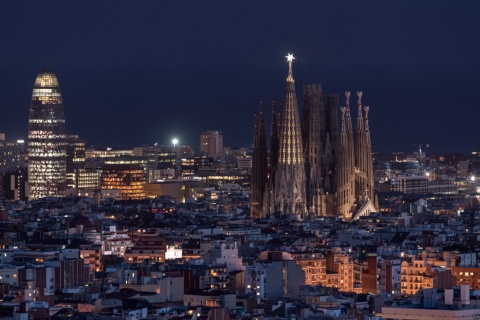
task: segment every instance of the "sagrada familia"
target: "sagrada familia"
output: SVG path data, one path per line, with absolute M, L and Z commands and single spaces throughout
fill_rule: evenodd
M 324 107 L 321 84 L 303 85 L 303 105 L 301 117 L 299 113 L 292 69 L 293 55 L 289 54 L 287 58 L 289 66 L 285 94 L 280 112 L 277 114 L 275 100 L 272 101 L 272 119 L 270 135 L 270 149 L 267 153 L 267 137 L 265 127 L 264 102 L 260 101 L 260 111 L 255 114 L 252 178 L 251 183 L 251 216 L 255 218 L 264 218 L 273 215 L 287 215 L 294 220 L 301 220 L 309 217 L 328 216 L 338 217 L 346 221 L 350 221 L 378 210 L 378 201 L 374 193 L 372 152 L 368 117 L 369 107 L 362 107 L 362 92 L 357 92 L 358 108 L 355 135 L 353 131 L 350 107 L 350 92 L 345 93 L 346 99 L 345 106 L 341 107 L 341 116 L 339 128 L 338 110 L 339 100 L 338 95 L 328 95 Z

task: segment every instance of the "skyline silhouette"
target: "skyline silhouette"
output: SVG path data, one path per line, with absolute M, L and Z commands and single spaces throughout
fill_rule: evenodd
M 191 1 L 176 3 L 144 2 L 136 5 L 125 1 L 114 2 L 66 4 L 55 2 L 48 6 L 31 1 L 0 4 L 0 29 L 9 31 L 0 33 L 3 49 L 0 53 L 0 83 L 3 93 L 0 97 L 0 132 L 4 132 L 9 140 L 26 139 L 31 88 L 38 72 L 45 67 L 51 68 L 58 78 L 63 93 L 67 132 L 74 133 L 87 140 L 87 146 L 129 146 L 155 143 L 169 145 L 174 137 L 198 151 L 198 137 L 203 130 L 223 131 L 226 146 L 251 146 L 253 142 L 253 116 L 260 98 L 281 100 L 284 93 L 284 56 L 291 51 L 295 56 L 296 89 L 300 96 L 303 84 L 322 84 L 324 94 L 337 93 L 344 105 L 343 91 L 363 91 L 365 104 L 370 106 L 373 151 L 416 151 L 419 145 L 430 144 L 430 150 L 442 152 L 456 151 L 469 152 L 478 146 L 476 135 L 477 89 L 480 78 L 480 44 L 473 40 L 480 29 L 480 23 L 476 16 L 480 3 L 462 1 L 453 4 L 447 1 L 395 1 L 386 3 L 381 1 L 303 2 L 276 1 L 231 3 L 217 1 L 201 4 Z

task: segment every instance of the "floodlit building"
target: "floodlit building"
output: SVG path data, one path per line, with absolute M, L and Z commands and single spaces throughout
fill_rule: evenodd
M 403 261 L 401 265 L 401 293 L 404 295 L 411 295 L 416 294 L 420 290 L 429 288 L 433 288 L 433 278 L 431 273 L 430 268 L 423 260 L 412 260 L 411 262 Z
M 29 119 L 28 146 L 28 169 L 29 199 L 37 199 L 45 197 L 65 197 L 66 185 L 66 135 L 64 109 L 60 88 L 56 75 L 51 70 L 43 69 L 38 75 L 35 81 L 30 108 Z
M 117 189 L 122 191 L 122 198 L 126 200 L 131 199 L 145 199 L 145 176 L 143 167 L 138 164 L 106 164 L 103 169 L 101 180 L 101 189 Z
M 286 89 L 282 107 L 278 118 L 274 104 L 272 110 L 272 125 L 270 137 L 270 149 L 268 169 L 265 169 L 266 142 L 265 131 L 263 127 L 263 103 L 260 112 L 255 114 L 255 127 L 252 169 L 251 216 L 259 218 L 278 213 L 297 219 L 303 219 L 307 216 L 336 216 L 348 221 L 357 219 L 377 210 L 378 205 L 374 194 L 373 165 L 369 124 L 369 106 L 362 106 L 362 92 L 357 92 L 358 108 L 355 131 L 352 125 L 350 106 L 350 92 L 346 92 L 346 101 L 341 114 L 341 127 L 338 126 L 338 95 L 327 96 L 326 108 L 323 103 L 322 86 L 319 84 L 303 85 L 303 106 L 300 118 L 292 70 L 293 57 L 290 53 L 287 57 L 289 64 L 289 71 L 286 81 Z

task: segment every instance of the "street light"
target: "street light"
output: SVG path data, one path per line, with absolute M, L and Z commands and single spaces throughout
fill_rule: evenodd
M 179 142 L 177 138 L 173 138 L 172 141 L 173 147 L 175 148 L 178 143 Z

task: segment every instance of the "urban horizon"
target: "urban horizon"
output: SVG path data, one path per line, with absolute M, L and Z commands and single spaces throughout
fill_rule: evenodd
M 0 296 L 0 319 L 145 320 L 342 319 L 346 320 L 479 319 L 480 311 L 480 148 L 477 135 L 480 42 L 475 40 L 480 30 L 480 2 L 437 0 L 251 1 L 142 1 L 114 0 L 72 2 L 23 0 L 0 3 L 0 89 Z
M 0 38 L 6 45 L 0 54 L 0 87 L 6 89 L 0 98 L 0 130 L 12 139 L 26 139 L 29 98 L 36 74 L 44 67 L 51 68 L 58 77 L 64 96 L 67 131 L 82 136 L 88 144 L 97 146 L 170 144 L 172 138 L 196 148 L 198 135 L 205 130 L 218 130 L 224 133 L 225 145 L 247 147 L 253 144 L 251 127 L 259 99 L 276 98 L 279 103 L 284 93 L 283 56 L 291 51 L 295 54 L 296 90 L 301 93 L 303 84 L 322 84 L 324 94 L 363 91 L 365 102 L 371 107 L 373 150 L 377 152 L 410 151 L 428 143 L 431 151 L 469 153 L 479 146 L 475 136 L 476 84 L 480 82 L 480 45 L 472 40 L 480 24 L 475 16 L 480 4 L 467 2 L 454 6 L 448 1 L 427 1 L 413 4 L 397 1 L 388 4 L 380 1 L 329 3 L 311 1 L 302 4 L 286 1 L 257 3 L 253 6 L 229 5 L 216 1 L 203 5 L 190 2 L 184 5 L 146 3 L 135 7 L 127 3 L 113 7 L 109 1 L 91 6 L 75 5 L 75 9 L 62 5 L 47 8 L 32 1 L 28 6 L 11 2 L 2 4 L 1 25 L 5 31 Z M 46 23 L 37 23 L 40 16 L 53 18 Z
M 198 141 L 201 132 L 213 130 L 217 130 L 223 132 L 232 132 L 228 128 L 228 126 L 206 127 L 197 132 L 192 132 L 179 128 L 172 130 L 173 134 L 168 134 L 151 139 L 141 138 L 135 141 L 131 139 L 127 139 L 123 142 L 114 137 L 109 141 L 97 137 L 97 140 L 88 133 L 90 129 L 83 126 L 78 126 L 75 120 L 69 121 L 69 115 L 73 110 L 69 110 L 67 101 L 67 107 L 65 108 L 67 133 L 79 135 L 79 137 L 86 140 L 87 144 L 87 148 L 106 148 L 131 147 L 145 145 L 152 145 L 172 146 L 172 139 L 178 139 L 177 144 L 191 146 L 196 152 L 199 148 Z M 377 141 L 383 141 L 379 133 L 374 132 L 376 127 L 375 122 L 379 117 L 374 113 L 378 110 L 374 106 L 371 118 L 373 119 L 372 132 L 373 141 L 372 152 L 377 153 L 415 153 L 421 148 L 425 152 L 432 152 L 440 154 L 457 153 L 469 154 L 478 150 L 476 145 L 472 145 L 468 147 L 459 147 L 456 149 L 447 149 L 440 146 L 431 145 L 427 139 L 419 139 L 418 144 L 406 144 L 400 141 L 398 146 L 392 145 L 376 148 Z M 225 146 L 233 148 L 251 148 L 253 145 L 253 133 L 247 130 L 252 126 L 254 111 L 252 111 L 250 121 L 239 125 L 246 129 L 244 134 L 237 134 L 231 137 L 224 134 Z M 26 121 L 24 121 L 25 125 L 25 133 L 23 134 L 17 130 L 21 126 L 17 124 L 12 125 L 17 128 L 10 132 L 5 130 L 0 132 L 5 133 L 8 141 L 23 140 L 27 141 L 26 134 Z M 129 118 L 129 115 L 116 115 L 95 119 L 101 123 L 107 121 L 122 121 L 120 117 Z M 324 92 L 324 97 L 328 94 L 337 94 L 340 98 L 340 105 L 337 112 L 341 114 L 340 107 L 346 103 L 342 93 L 330 92 Z M 297 80 L 296 83 L 297 91 L 301 92 L 303 84 Z M 78 132 L 73 132 L 68 129 L 71 122 L 71 127 L 79 127 Z M 257 97 L 259 98 L 251 104 L 258 106 L 260 100 L 265 97 Z M 65 91 L 60 77 L 59 83 L 65 97 Z M 266 119 L 267 125 L 272 120 L 267 112 Z M 299 110 L 301 113 L 302 108 L 302 104 L 299 100 Z M 281 104 L 281 98 L 276 98 L 277 102 Z M 240 145 L 238 141 L 247 141 Z M 41 68 L 52 70 L 55 74 L 55 70 L 48 68 Z M 367 92 L 366 99 L 368 101 L 369 96 Z M 281 63 L 277 68 L 282 69 Z M 142 131 L 135 129 L 136 133 Z M 211 110 L 212 114 L 217 110 Z M 283 95 L 279 92 L 278 97 Z M 86 138 L 90 136 L 91 140 Z M 189 132 L 188 136 L 185 132 Z

